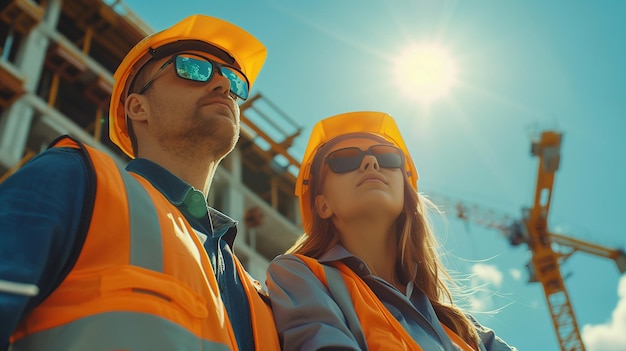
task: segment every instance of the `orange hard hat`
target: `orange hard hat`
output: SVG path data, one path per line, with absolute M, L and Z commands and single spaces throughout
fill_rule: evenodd
M 191 50 L 206 52 L 228 64 L 238 67 L 247 76 L 251 88 L 264 63 L 267 53 L 265 46 L 257 39 L 249 33 L 241 28 L 223 20 L 205 15 L 194 15 L 186 18 L 169 28 L 146 37 L 134 46 L 121 62 L 113 76 L 115 82 L 113 87 L 109 111 L 110 139 L 123 151 L 130 157 L 134 157 L 131 141 L 128 133 L 124 103 L 131 85 L 141 67 L 154 58 L 163 58 L 178 52 Z
M 411 185 L 417 191 L 418 172 L 394 120 L 389 114 L 381 112 L 369 112 L 353 112 L 336 115 L 322 120 L 313 127 L 303 158 L 296 182 L 295 194 L 299 199 L 303 228 L 306 233 L 310 233 L 312 226 L 312 215 L 310 185 L 311 177 L 311 166 L 319 149 L 327 143 L 337 137 L 352 134 L 371 134 L 382 138 L 399 148 L 403 151 L 405 158 L 405 169 Z

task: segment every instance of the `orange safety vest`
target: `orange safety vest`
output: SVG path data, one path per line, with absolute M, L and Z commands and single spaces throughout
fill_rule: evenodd
M 86 149 L 95 170 L 97 181 L 95 200 L 92 217 L 82 250 L 73 268 L 53 293 L 48 297 L 25 318 L 11 337 L 12 351 L 25 350 L 238 350 L 234 332 L 222 301 L 212 266 L 200 240 L 180 211 L 144 178 L 119 169 L 111 158 L 104 153 L 78 143 L 65 137 L 54 146 Z M 250 278 L 236 257 L 235 264 L 250 305 L 251 324 L 257 350 L 280 350 L 279 342 L 271 309 L 261 296 L 261 285 Z
M 296 254 L 311 270 L 324 285 L 329 289 L 331 294 L 342 310 L 347 321 L 348 326 L 360 343 L 365 343 L 368 350 L 407 350 L 422 351 L 422 349 L 361 278 L 345 264 L 339 261 L 331 262 L 332 266 L 320 264 L 316 259 L 299 254 Z M 453 343 L 460 347 L 464 351 L 475 351 L 462 338 L 442 323 L 442 326 Z

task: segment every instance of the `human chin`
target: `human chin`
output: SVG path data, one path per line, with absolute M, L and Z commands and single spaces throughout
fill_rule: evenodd
M 373 183 L 371 184 L 365 184 L 359 189 L 360 193 L 358 196 L 358 202 L 374 204 L 376 206 L 389 206 L 393 207 L 402 206 L 404 201 L 404 195 L 400 189 L 396 189 L 387 185 L 382 185 Z
M 212 118 L 209 128 L 211 129 L 210 133 L 214 139 L 219 140 L 222 144 L 226 145 L 230 145 L 234 146 L 239 138 L 240 128 L 239 124 L 237 119 L 229 119 L 223 118 Z
M 239 115 L 238 110 L 236 111 L 230 106 L 228 104 L 220 102 L 209 103 L 211 104 L 202 105 L 200 110 L 205 110 L 205 113 L 211 116 L 219 116 L 226 117 L 231 120 L 239 121 Z

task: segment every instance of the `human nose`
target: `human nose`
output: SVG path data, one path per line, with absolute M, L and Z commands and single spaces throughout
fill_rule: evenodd
M 217 91 L 223 94 L 227 95 L 230 91 L 230 80 L 222 74 L 217 66 L 213 76 L 209 82 L 211 91 Z
M 377 171 L 381 169 L 380 168 L 377 158 L 373 155 L 365 155 L 362 161 L 361 162 L 360 171 L 366 171 L 370 169 L 373 169 Z

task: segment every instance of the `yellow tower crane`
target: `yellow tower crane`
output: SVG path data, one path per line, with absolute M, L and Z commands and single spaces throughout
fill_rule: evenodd
M 585 348 L 560 268 L 561 264 L 575 252 L 579 251 L 614 260 L 621 274 L 626 271 L 626 255 L 623 250 L 609 248 L 550 232 L 548 228 L 548 218 L 555 174 L 558 169 L 560 161 L 560 149 L 562 134 L 552 131 L 544 131 L 539 140 L 532 143 L 531 150 L 532 155 L 540 158 L 533 207 L 523 209 L 521 220 L 509 221 L 508 216 L 498 215 L 496 211 L 485 210 L 477 206 L 469 207 L 458 201 L 453 206 L 457 217 L 463 220 L 470 220 L 481 225 L 502 231 L 513 246 L 526 244 L 531 252 L 531 260 L 529 264 L 530 277 L 529 282 L 538 282 L 542 284 L 546 300 L 559 343 L 561 351 L 584 351 Z M 442 200 L 444 205 L 450 201 Z M 435 203 L 439 197 L 434 196 Z

